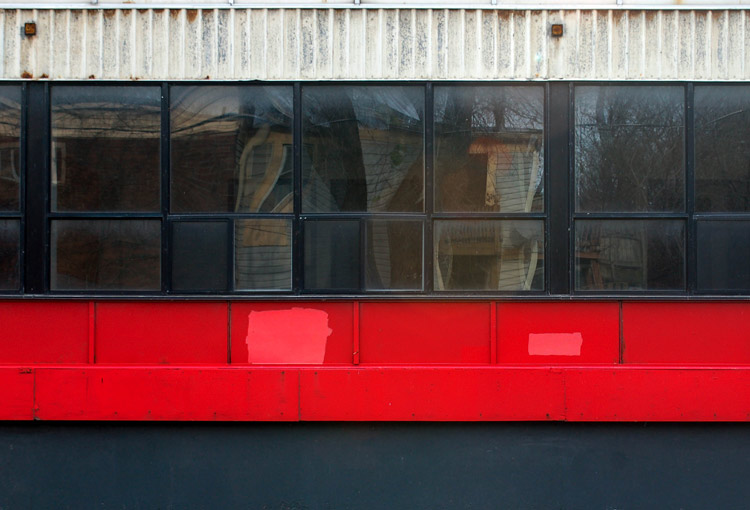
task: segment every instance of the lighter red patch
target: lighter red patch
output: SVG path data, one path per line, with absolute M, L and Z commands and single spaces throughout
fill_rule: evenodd
M 248 315 L 248 332 L 245 340 L 248 348 L 248 362 L 258 364 L 323 364 L 327 341 L 332 332 L 328 325 L 328 313 L 322 310 L 305 308 L 293 308 L 285 310 L 253 311 Z
M 557 333 L 529 334 L 528 354 L 534 356 L 545 356 L 549 355 L 566 356 L 581 356 L 582 336 L 580 332 L 574 333 Z

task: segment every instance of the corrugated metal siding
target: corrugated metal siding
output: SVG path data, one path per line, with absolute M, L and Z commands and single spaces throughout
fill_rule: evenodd
M 675 10 L 599 10 L 531 11 L 438 9 L 235 9 L 0 10 L 1 78 L 102 79 L 215 79 L 228 80 L 431 79 L 521 80 L 550 79 L 744 80 L 750 78 L 750 54 L 747 35 L 750 30 L 750 14 L 745 10 L 697 11 Z M 28 39 L 21 36 L 24 21 L 37 22 L 38 35 Z M 551 23 L 564 23 L 565 36 L 552 39 L 548 34 Z

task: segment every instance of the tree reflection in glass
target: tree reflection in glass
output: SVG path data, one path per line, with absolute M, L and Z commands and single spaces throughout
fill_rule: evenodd
M 684 211 L 684 174 L 684 93 L 682 87 L 642 86 L 581 86 L 575 88 L 575 166 L 576 212 L 640 212 L 653 211 L 676 212 Z
M 695 178 L 696 210 L 702 212 L 750 212 L 750 87 L 745 85 L 741 86 L 706 86 L 700 85 L 695 87 Z
M 543 195 L 544 172 L 543 157 L 543 111 L 544 103 L 543 88 L 539 86 L 505 86 L 485 87 L 463 86 L 436 86 L 435 92 L 435 206 L 438 211 L 453 212 L 470 211 L 493 212 L 535 212 L 544 210 Z

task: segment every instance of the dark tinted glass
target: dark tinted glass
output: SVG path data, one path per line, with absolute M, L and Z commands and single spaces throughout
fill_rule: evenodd
M 20 149 L 21 91 L 20 87 L 12 86 L 1 86 L 0 91 L 0 211 L 19 211 L 19 193 L 21 174 Z
M 292 249 L 291 220 L 285 219 L 249 219 L 235 221 L 235 286 L 237 290 L 291 290 L 292 262 Z
M 575 88 L 575 151 L 576 211 L 640 212 L 645 211 L 684 211 L 684 92 L 682 87 L 654 86 L 581 86 Z
M 698 221 L 697 226 L 697 286 L 700 291 L 750 291 L 750 221 Z
M 374 290 L 422 290 L 422 221 L 392 220 L 369 220 L 366 224 L 366 288 Z
M 487 290 L 510 291 L 543 290 L 544 286 L 544 225 L 543 221 L 509 220 L 493 220 L 467 221 L 450 220 L 435 222 L 434 241 L 435 251 L 434 270 L 435 290 Z
M 696 86 L 695 91 L 695 177 L 696 211 L 750 211 L 750 86 Z
M 51 273 L 50 278 L 52 290 L 160 290 L 161 222 L 157 220 L 77 220 L 52 220 L 51 225 Z
M 544 96 L 542 87 L 457 87 L 439 87 L 435 88 L 435 208 L 441 211 L 484 211 L 517 212 L 542 211 L 544 173 L 543 156 Z
M 171 88 L 171 210 L 177 212 L 292 212 L 292 177 L 293 173 L 291 120 L 292 116 L 292 88 L 288 86 L 224 86 L 220 87 L 198 86 L 176 86 Z
M 684 290 L 685 230 L 683 220 L 630 220 L 578 220 L 575 225 L 576 263 L 575 285 L 577 290 Z
M 204 222 L 172 222 L 172 243 L 171 247 L 172 261 L 172 289 L 178 291 L 227 291 L 228 279 L 228 223 L 222 221 Z
M 160 179 L 159 164 L 160 130 L 160 87 L 123 87 L 55 86 L 52 91 L 51 204 L 52 211 L 158 211 L 160 207 Z
M 356 290 L 360 289 L 360 233 L 358 220 L 322 220 L 320 221 L 307 221 L 304 225 L 304 285 L 306 289 Z
M 367 211 L 415 212 L 423 210 L 423 120 L 424 98 L 423 87 L 368 86 L 308 86 L 303 89 L 303 168 L 302 208 L 304 212 Z
M 20 267 L 19 263 L 20 243 L 20 221 L 11 219 L 0 220 L 0 290 L 19 290 L 20 286 Z

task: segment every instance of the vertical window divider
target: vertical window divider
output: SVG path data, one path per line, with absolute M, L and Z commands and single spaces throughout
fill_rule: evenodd
M 434 209 L 434 93 L 433 84 L 429 82 L 425 84 L 424 133 L 424 167 L 423 171 L 424 187 L 424 209 L 425 217 L 423 231 L 423 293 L 431 293 L 434 289 L 434 267 L 433 225 L 432 216 Z
M 367 218 L 363 216 L 358 217 L 359 225 L 359 237 L 360 235 L 359 244 L 360 242 L 359 251 L 360 260 L 359 277 L 359 292 L 363 294 L 366 290 L 366 275 L 369 261 L 367 255 L 366 243 L 367 241 L 367 234 L 366 230 L 367 226 Z
M 21 86 L 21 113 L 20 126 L 19 149 L 20 180 L 19 193 L 19 212 L 21 213 L 20 224 L 20 232 L 18 258 L 20 283 L 17 290 L 24 294 L 25 291 L 25 275 L 26 271 L 25 254 L 26 250 L 25 246 L 26 210 L 26 180 L 27 156 L 28 152 L 27 147 L 27 137 L 28 95 L 28 83 L 24 82 Z
M 686 251 L 686 265 L 685 263 L 687 292 L 691 295 L 695 293 L 697 285 L 697 227 L 694 217 L 695 212 L 694 145 L 694 84 L 689 82 L 686 86 L 685 125 L 685 171 L 686 195 L 685 199 L 687 216 L 686 233 L 687 242 Z
M 570 294 L 576 293 L 575 280 L 575 237 L 576 189 L 577 184 L 575 156 L 575 117 L 576 113 L 575 96 L 575 82 L 570 82 L 568 86 L 568 110 L 569 112 L 567 125 L 568 129 L 567 137 L 568 141 L 568 159 L 567 157 L 569 183 L 568 190 L 568 216 L 568 251 L 568 289 Z
M 303 228 L 301 214 L 302 168 L 302 87 L 301 82 L 295 82 L 293 86 L 293 125 L 292 129 L 293 137 L 293 204 L 294 218 L 292 228 L 292 289 L 294 294 L 299 295 L 302 289 L 304 280 L 303 242 Z
M 573 271 L 571 255 L 568 244 L 572 242 L 568 234 L 573 231 L 572 218 L 572 203 L 573 191 L 571 186 L 572 172 L 571 128 L 572 122 L 571 115 L 572 85 L 568 83 L 555 83 L 546 85 L 545 130 L 545 145 L 546 191 L 545 196 L 547 220 L 546 230 L 547 250 L 550 262 L 544 265 L 548 280 L 547 293 L 552 295 L 569 294 L 572 287 L 571 275 Z
M 170 203 L 170 111 L 169 83 L 163 82 L 161 86 L 161 136 L 160 145 L 161 209 L 162 218 L 161 229 L 161 292 L 169 294 L 171 290 L 171 262 L 169 258 L 170 252 L 170 226 L 168 221 L 169 217 Z
M 26 150 L 25 179 L 26 183 L 23 203 L 25 215 L 23 240 L 24 238 L 23 263 L 25 267 L 23 287 L 25 294 L 44 294 L 48 287 L 47 263 L 49 259 L 48 213 L 49 195 L 49 155 L 51 131 L 49 101 L 50 88 L 47 82 L 24 83 L 24 99 L 26 103 L 25 114 L 26 120 L 22 137 L 22 146 L 34 147 L 35 150 Z

